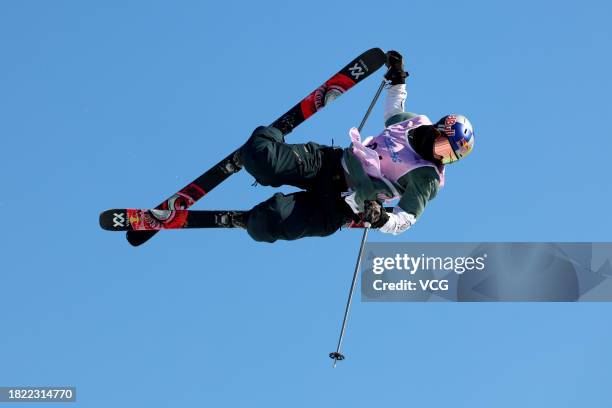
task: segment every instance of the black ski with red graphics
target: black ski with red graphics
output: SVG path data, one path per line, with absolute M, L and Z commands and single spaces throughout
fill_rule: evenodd
M 378 48 L 374 48 L 365 52 L 353 60 L 346 66 L 275 121 L 271 124 L 285 135 L 289 133 L 296 127 L 330 102 L 366 78 L 386 63 L 385 52 Z M 157 206 L 156 209 L 163 210 L 182 210 L 187 209 L 234 173 L 240 170 L 241 166 L 237 158 L 238 149 L 237 149 L 192 182 Z M 156 234 L 158 230 L 148 230 L 142 231 L 128 230 L 127 239 L 131 245 L 136 246 L 143 244 Z
M 99 222 L 101 227 L 106 230 L 113 231 L 130 231 L 134 232 L 168 230 L 173 229 L 216 228 L 235 228 L 232 220 L 234 216 L 244 211 L 218 210 L 170 210 L 148 209 L 112 209 L 104 211 L 100 215 Z M 363 222 L 349 222 L 344 226 L 347 228 L 363 228 Z M 392 211 L 392 208 L 387 208 L 386 211 Z

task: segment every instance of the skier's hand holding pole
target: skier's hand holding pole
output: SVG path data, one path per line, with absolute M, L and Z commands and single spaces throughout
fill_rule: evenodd
M 391 85 L 405 84 L 407 78 L 409 74 L 405 71 L 404 66 L 403 56 L 397 51 L 391 50 L 386 53 L 387 58 L 386 65 L 389 68 L 387 73 L 385 74 L 384 78 L 389 81 Z
M 366 201 L 364 204 L 364 220 L 372 228 L 376 228 L 382 232 L 397 235 L 409 229 L 416 221 L 415 216 L 402 210 L 400 207 L 395 207 L 393 213 L 387 213 L 382 205 L 376 201 Z
M 364 206 L 364 218 L 365 222 L 369 224 L 369 227 L 374 228 L 379 228 L 386 224 L 389 219 L 389 215 L 378 201 L 372 200 L 370 201 L 365 201 Z

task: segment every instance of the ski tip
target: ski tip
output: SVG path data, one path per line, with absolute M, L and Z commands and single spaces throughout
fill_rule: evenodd
M 111 210 L 106 210 L 100 213 L 99 218 L 99 224 L 102 229 L 110 231 L 125 231 L 128 225 L 127 220 L 127 213 L 125 209 L 109 209 Z
M 159 231 L 153 230 L 149 230 L 147 231 L 127 231 L 126 238 L 129 244 L 135 247 L 139 246 L 145 243 Z
M 372 48 L 363 53 L 358 59 L 362 60 L 370 71 L 370 73 L 375 71 L 385 65 L 386 59 L 386 53 L 382 49 L 375 47 L 377 48 Z
M 104 211 L 99 214 L 99 224 L 101 228 L 106 230 L 105 217 L 105 212 L 107 211 Z
M 376 54 L 380 57 L 384 57 L 386 61 L 386 55 L 385 51 L 378 47 L 373 47 L 375 48 L 371 48 L 368 52 L 370 52 Z
M 376 47 L 374 47 L 367 51 L 366 53 L 370 55 L 374 58 L 380 61 L 382 61 L 383 65 L 386 61 L 386 54 L 384 50 L 380 48 Z
M 128 242 L 133 246 L 140 246 L 146 242 L 158 232 L 154 230 L 140 231 L 136 231 L 129 229 L 131 228 L 127 209 L 109 209 L 100 213 L 99 222 L 101 228 L 108 231 L 127 231 L 126 237 Z

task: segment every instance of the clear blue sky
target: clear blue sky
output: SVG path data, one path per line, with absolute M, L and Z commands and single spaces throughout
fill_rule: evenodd
M 402 51 L 410 71 L 408 109 L 435 118 L 452 111 L 468 115 L 478 132 L 475 151 L 469 159 L 448 169 L 447 185 L 411 231 L 397 239 L 371 233 L 371 241 L 610 241 L 610 218 L 611 82 L 612 7 L 605 1 L 555 2 L 336 2 L 307 2 L 128 2 L 4 1 L 0 7 L 0 171 L 2 220 L 0 270 L 0 385 L 75 385 L 82 407 L 241 407 L 390 406 L 437 407 L 609 407 L 612 330 L 610 304 L 355 304 L 345 344 L 348 359 L 332 371 L 327 353 L 334 349 L 360 236 L 358 231 L 342 231 L 329 238 L 269 245 L 252 242 L 243 231 L 179 231 L 160 234 L 143 248 L 131 248 L 121 234 L 99 230 L 97 213 L 111 207 L 152 207 L 240 145 L 256 125 L 267 124 L 360 52 L 374 46 Z M 346 144 L 348 128 L 358 124 L 383 74 L 378 73 L 299 128 L 290 140 Z M 196 209 L 248 208 L 273 194 L 271 188 L 251 187 L 252 177 L 241 172 L 197 204 Z M 376 133 L 383 124 L 379 104 L 363 133 Z

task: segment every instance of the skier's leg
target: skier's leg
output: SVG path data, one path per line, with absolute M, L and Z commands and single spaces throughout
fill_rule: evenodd
M 349 219 L 350 210 L 339 196 L 333 199 L 326 196 L 321 196 L 314 193 L 304 191 L 286 195 L 279 193 L 275 194 L 269 199 L 257 205 L 249 211 L 246 221 L 246 230 L 254 240 L 264 242 L 273 242 L 277 240 L 292 240 L 312 236 L 327 236 L 335 232 Z
M 285 144 L 283 134 L 275 127 L 265 127 L 261 126 L 254 130 L 253 134 L 241 149 L 241 159 L 246 170 L 256 179 L 259 184 L 277 187 L 283 185 L 292 185 L 304 189 L 310 189 L 315 181 L 325 161 L 324 153 L 332 148 L 312 142 L 304 144 Z

